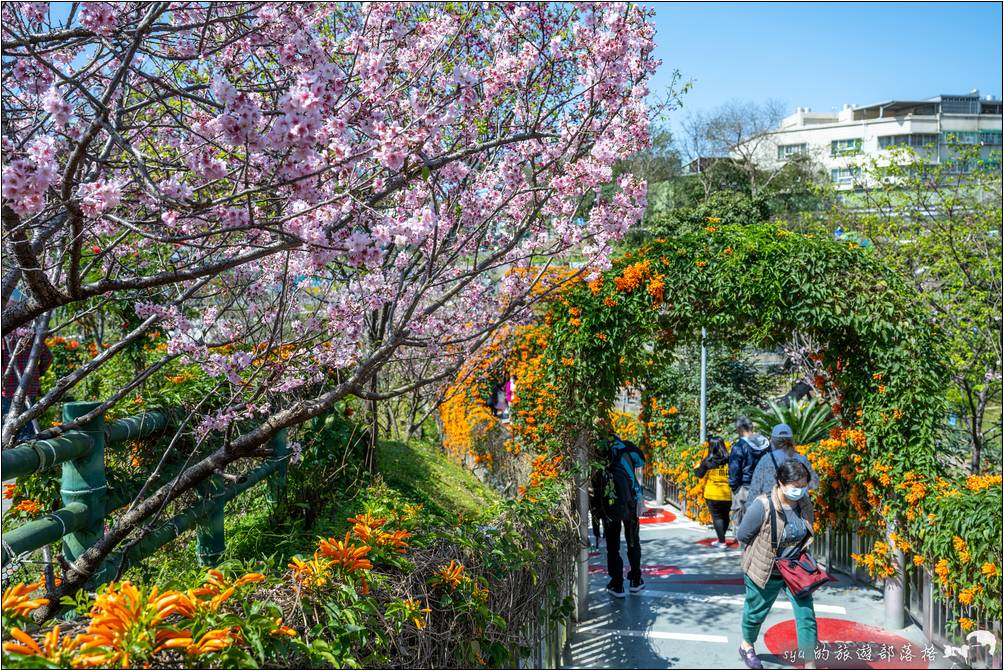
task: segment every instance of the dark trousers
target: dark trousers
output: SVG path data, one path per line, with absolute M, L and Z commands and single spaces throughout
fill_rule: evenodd
M 717 500 L 705 499 L 710 512 L 717 537 L 720 542 L 725 542 L 726 538 L 726 533 L 729 527 L 732 502 L 728 500 L 721 501 Z
M 641 555 L 639 531 L 640 530 L 639 518 L 635 514 L 632 518 L 622 521 L 617 520 L 609 521 L 605 520 L 603 525 L 607 546 L 607 567 L 613 586 L 623 587 L 623 571 L 624 565 L 620 553 L 621 528 L 623 526 L 628 558 L 630 569 L 628 575 L 629 580 L 641 579 L 640 559 Z

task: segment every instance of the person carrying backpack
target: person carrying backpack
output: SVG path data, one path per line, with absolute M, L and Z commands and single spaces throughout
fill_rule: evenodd
M 600 451 L 606 466 L 593 476 L 593 514 L 601 519 L 607 546 L 607 565 L 610 581 L 605 589 L 616 598 L 624 598 L 624 565 L 620 553 L 620 536 L 623 528 L 629 566 L 628 578 L 630 591 L 635 594 L 645 588 L 641 574 L 640 524 L 638 514 L 638 509 L 642 494 L 640 483 L 634 469 L 644 467 L 645 460 L 639 448 L 629 441 L 624 441 L 607 427 L 600 427 Z
M 694 471 L 696 478 L 706 478 L 703 492 L 713 523 L 718 540 L 711 542 L 711 547 L 727 547 L 725 535 L 729 527 L 730 511 L 732 503 L 732 494 L 728 482 L 728 469 L 729 453 L 723 439 L 717 436 L 713 436 L 708 438 L 708 454 Z
M 739 438 L 733 446 L 729 459 L 729 486 L 732 492 L 732 503 L 731 508 L 733 529 L 739 528 L 749 497 L 748 492 L 754 471 L 761 458 L 769 452 L 769 442 L 763 435 L 754 432 L 752 422 L 747 416 L 742 416 L 737 419 L 736 428 Z

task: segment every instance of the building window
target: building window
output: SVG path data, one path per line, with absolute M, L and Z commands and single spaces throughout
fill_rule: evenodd
M 898 135 L 881 136 L 878 138 L 879 148 L 884 149 L 895 146 L 909 146 L 919 148 L 936 145 L 939 139 L 938 134 L 902 134 Z
M 860 173 L 860 168 L 856 167 L 851 167 L 849 168 L 836 168 L 831 170 L 831 182 L 838 184 L 851 184 Z
M 843 156 L 856 154 L 860 152 L 863 141 L 859 138 L 855 139 L 847 139 L 835 140 L 831 142 L 831 156 Z
M 807 153 L 807 144 L 804 143 L 797 144 L 779 145 L 777 149 L 777 156 L 778 160 L 786 160 L 795 155 L 802 155 Z
M 974 96 L 963 96 L 959 97 L 953 96 L 943 96 L 941 99 L 941 112 L 952 114 L 977 114 L 980 107 L 980 102 L 978 98 Z
M 1002 131 L 998 130 L 984 130 L 980 132 L 980 143 L 985 146 L 1002 146 Z
M 957 159 L 955 160 L 947 161 L 944 165 L 946 174 L 953 175 L 966 175 L 971 173 L 973 168 L 972 162 L 968 160 L 961 160 Z
M 944 131 L 942 134 L 942 139 L 945 144 L 964 145 L 976 145 L 980 144 L 980 133 L 976 131 Z

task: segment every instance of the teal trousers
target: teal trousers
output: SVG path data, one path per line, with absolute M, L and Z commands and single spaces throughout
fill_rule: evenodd
M 744 578 L 746 592 L 741 627 L 743 639 L 755 645 L 763 623 L 767 617 L 779 593 L 783 588 L 792 605 L 800 653 L 805 661 L 814 660 L 817 641 L 817 625 L 811 595 L 797 600 L 786 587 L 781 577 L 771 577 L 763 588 L 758 587 L 747 574 Z

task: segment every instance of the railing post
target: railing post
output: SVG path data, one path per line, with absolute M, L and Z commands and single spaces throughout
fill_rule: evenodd
M 833 552 L 833 536 L 832 529 L 827 525 L 825 536 L 826 540 L 825 555 L 824 553 L 826 567 L 829 572 L 833 570 L 832 562 Z
M 933 588 L 931 577 L 924 567 L 917 569 L 921 571 L 922 591 L 922 600 L 921 604 L 922 616 L 923 621 L 922 626 L 925 638 L 929 641 L 934 641 L 934 611 Z
M 861 548 L 861 539 L 858 528 L 854 527 L 851 532 L 850 537 L 850 546 L 851 554 L 860 554 Z M 860 570 L 857 563 L 851 559 L 850 563 L 852 579 L 860 580 Z
M 104 467 L 105 426 L 103 414 L 79 428 L 92 442 L 91 449 L 83 457 L 64 463 L 61 472 L 61 496 L 64 507 L 74 503 L 86 505 L 88 514 L 88 525 L 63 537 L 63 555 L 67 561 L 73 562 L 103 536 L 107 482 Z M 64 403 L 62 413 L 64 423 L 71 422 L 87 414 L 99 406 L 100 402 L 81 401 Z
M 201 566 L 214 566 L 218 564 L 225 550 L 226 545 L 225 538 L 224 512 L 225 502 L 220 495 L 224 487 L 222 482 L 216 475 L 200 483 L 198 490 L 203 499 L 211 501 L 211 511 L 197 524 L 196 539 L 196 553 Z
M 274 475 L 269 479 L 268 490 L 268 501 L 274 505 L 284 498 L 288 468 L 289 454 L 287 439 L 287 429 L 283 428 L 269 441 L 269 445 L 273 452 L 273 460 L 278 461 L 278 468 Z
M 580 470 L 579 481 L 577 491 L 579 543 L 576 566 L 576 620 L 581 623 L 588 619 L 589 615 L 588 597 L 589 587 L 588 557 L 590 544 L 588 535 L 589 513 L 588 487 L 589 481 L 588 472 L 589 464 L 586 437 L 584 433 L 578 436 L 576 457 Z
M 902 629 L 905 623 L 904 584 L 904 555 L 891 538 L 896 529 L 895 523 L 890 521 L 886 526 L 886 538 L 895 573 L 885 579 L 884 588 L 885 620 L 885 628 L 891 630 Z
M 664 505 L 665 501 L 664 483 L 662 474 L 657 472 L 655 479 L 655 505 L 659 506 Z

